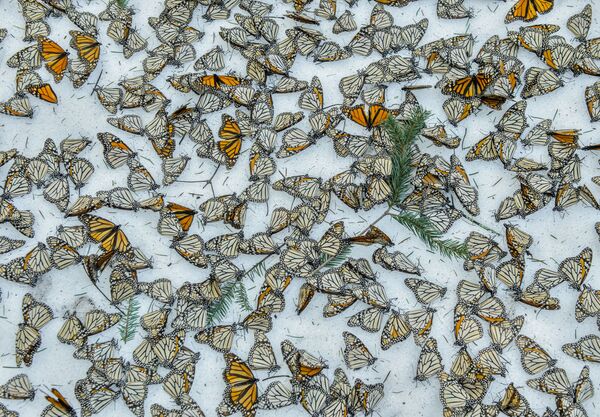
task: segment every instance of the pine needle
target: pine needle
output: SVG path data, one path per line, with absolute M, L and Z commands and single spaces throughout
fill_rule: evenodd
M 339 253 L 335 256 L 328 258 L 324 256 L 321 260 L 321 265 L 319 269 L 326 268 L 336 268 L 342 265 L 346 261 L 350 254 L 352 246 L 350 245 L 345 245 L 340 249 Z
M 119 329 L 121 340 L 126 343 L 134 339 L 139 321 L 139 313 L 140 305 L 135 297 L 131 297 L 128 302 L 127 310 L 125 316 L 120 320 Z
M 405 211 L 398 214 L 392 215 L 392 218 L 404 226 L 423 241 L 430 249 L 434 250 L 447 257 L 461 259 L 468 259 L 468 254 L 467 248 L 464 243 L 451 239 L 444 239 L 442 234 L 433 226 L 429 219 L 423 216 L 409 212 Z
M 408 192 L 412 177 L 412 169 L 411 162 L 413 145 L 422 130 L 430 113 L 419 108 L 410 119 L 403 121 L 398 121 L 392 117 L 387 119 L 384 126 L 393 143 L 393 149 L 391 154 L 392 164 L 391 183 L 392 193 L 389 202 L 390 206 L 399 206 L 404 197 Z

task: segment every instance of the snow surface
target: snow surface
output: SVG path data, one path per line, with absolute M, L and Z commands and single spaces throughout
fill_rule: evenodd
M 0 315 L 0 383 L 24 371 L 39 391 L 34 402 L 4 401 L 7 406 L 27 417 L 37 415 L 46 405 L 42 393 L 56 386 L 77 406 L 72 390 L 76 380 L 84 376 L 89 363 L 72 359 L 73 347 L 59 343 L 55 337 L 66 311 L 86 312 L 92 305 L 110 311 L 115 311 L 90 283 L 79 265 L 63 271 L 54 270 L 43 277 L 35 288 L 3 281 Z M 126 185 L 126 169 L 111 170 L 104 163 L 101 145 L 95 140 L 97 132 L 111 131 L 138 151 L 145 166 L 160 180 L 160 162 L 146 139 L 125 134 L 106 123 L 107 113 L 91 93 L 94 82 L 102 69 L 101 85 L 115 84 L 124 76 L 141 75 L 142 52 L 125 61 L 118 47 L 106 35 L 106 22 L 100 22 L 100 39 L 103 45 L 100 61 L 88 84 L 75 91 L 67 80 L 53 86 L 60 100 L 56 106 L 31 98 L 36 111 L 32 120 L 0 116 L 0 149 L 17 148 L 29 157 L 38 153 L 49 136 L 57 142 L 66 137 L 88 136 L 94 144 L 81 155 L 91 160 L 96 169 L 92 182 L 80 191 L 86 194 Z M 352 381 L 355 377 L 369 383 L 385 382 L 385 395 L 376 412 L 381 416 L 441 416 L 438 381 L 420 383 L 413 381 L 419 350 L 410 339 L 384 352 L 379 347 L 379 335 L 352 329 L 379 359 L 372 368 L 351 372 L 343 365 L 341 332 L 348 329 L 346 319 L 361 309 L 357 305 L 335 318 L 324 319 L 321 314 L 326 297 L 317 295 L 307 310 L 298 317 L 293 306 L 301 280 L 295 280 L 287 291 L 287 309 L 276 317 L 273 331 L 268 334 L 281 363 L 279 343 L 288 337 L 298 346 L 328 360 L 328 377 L 338 365 L 344 368 Z M 526 283 L 541 266 L 555 269 L 563 258 L 576 255 L 586 245 L 599 252 L 598 238 L 593 226 L 599 215 L 591 208 L 579 204 L 560 214 L 549 206 L 526 219 L 510 219 L 536 239 L 527 258 Z M 465 278 L 476 280 L 475 272 L 464 272 L 462 262 L 449 260 L 427 250 L 423 243 L 394 222 L 385 220 L 379 224 L 396 243 L 393 250 L 400 250 L 422 265 L 424 277 L 449 288 L 446 298 L 437 303 L 432 335 L 436 337 L 447 367 L 458 349 L 453 345 L 452 326 L 456 282 Z M 535 339 L 553 355 L 574 380 L 584 364 L 561 353 L 561 345 L 597 331 L 594 319 L 577 324 L 573 316 L 577 293 L 563 285 L 552 293 L 562 301 L 560 311 L 538 311 L 510 300 L 508 294 L 501 294 L 510 317 L 522 314 L 526 319 L 522 333 Z M 417 1 L 403 8 L 386 8 L 394 14 L 396 24 L 405 25 L 427 17 L 431 22 L 422 43 L 462 33 L 471 33 L 476 37 L 475 52 L 491 34 L 506 35 L 508 29 L 517 30 L 519 23 L 504 25 L 504 16 L 514 2 L 465 0 L 475 13 L 471 20 L 438 20 L 434 1 Z M 154 259 L 154 268 L 140 272 L 141 282 L 167 277 L 177 286 L 186 281 L 201 281 L 209 274 L 190 265 L 169 248 L 169 240 L 155 233 L 157 214 L 150 212 L 131 213 L 104 208 L 98 213 L 122 225 L 131 242 Z M 584 101 L 584 88 L 596 80 L 585 75 L 574 78 L 568 73 L 564 87 L 548 95 L 528 100 L 527 114 L 532 125 L 545 118 L 552 118 L 554 128 L 580 128 L 582 144 L 599 142 L 595 126 L 590 124 Z M 42 348 L 29 369 L 15 369 L 14 336 L 21 317 L 21 299 L 26 292 L 51 305 L 57 318 L 42 329 Z M 502 232 L 502 224 L 495 224 L 493 214 L 501 201 L 517 189 L 517 179 L 498 162 L 464 162 L 472 181 L 479 187 L 480 221 Z M 221 374 L 224 364 L 222 355 L 196 343 L 188 333 L 186 345 L 201 353 L 191 394 L 208 416 L 214 416 L 225 386 Z M 198 159 L 190 141 L 186 140 L 176 149 L 176 155 L 186 154 L 193 157 L 178 183 L 160 190 L 171 201 L 194 207 L 213 195 L 199 180 L 210 178 L 215 166 L 213 162 Z M 325 89 L 325 105 L 341 103 L 338 80 L 380 58 L 376 53 L 366 58 L 358 57 L 337 63 L 317 65 L 301 56 L 295 61 L 291 74 L 308 81 L 318 74 Z M 321 140 L 317 145 L 292 158 L 276 161 L 283 175 L 307 174 L 327 178 L 344 169 L 350 162 L 335 155 L 330 140 Z M 24 25 L 17 0 L 0 1 L 0 27 L 7 27 L 10 36 L 0 45 L 0 97 L 7 98 L 13 93 L 15 72 L 4 64 L 7 58 L 26 45 L 21 39 Z M 31 209 L 36 217 L 35 237 L 19 250 L 0 257 L 2 263 L 27 251 L 61 225 L 80 224 L 75 218 L 67 219 L 43 198 L 39 189 L 16 202 L 19 209 Z M 528 389 L 516 346 L 512 345 L 503 354 L 509 370 L 507 378 L 497 377 L 484 402 L 497 401 L 508 383 L 514 382 L 538 413 L 553 405 L 553 397 Z M 218 44 L 226 50 L 227 69 L 243 69 L 241 58 L 218 37 L 219 27 L 233 27 L 235 20 L 206 22 L 201 18 L 205 6 L 199 6 L 191 24 L 207 34 L 195 47 L 199 56 Z M 450 130 L 465 140 L 456 152 L 463 161 L 466 151 L 493 127 L 503 112 L 482 111 Z M 343 220 L 351 236 L 380 215 L 384 207 L 356 214 L 334 198 L 328 220 L 313 232 L 315 237 L 335 221 Z M 395 307 L 406 311 L 419 306 L 403 283 L 404 275 L 375 268 Z M 291 204 L 290 197 L 274 191 L 268 204 L 250 204 L 245 236 L 264 229 L 274 208 Z M 219 170 L 214 181 L 215 195 L 242 191 L 247 184 L 247 158 L 245 153 L 232 171 Z M 149 16 L 158 16 L 163 5 L 158 1 L 129 0 L 136 11 L 135 24 L 153 48 L 157 41 L 146 22 Z M 193 62 L 181 68 L 168 67 L 154 83 L 172 100 L 171 110 L 195 100 L 194 94 L 179 94 L 165 82 L 167 74 L 193 71 Z M 581 10 L 585 1 L 557 1 L 553 11 L 536 22 L 564 24 L 569 16 Z M 441 107 L 444 98 L 437 89 L 415 91 L 421 104 L 435 113 L 433 119 L 446 120 Z M 65 18 L 49 18 L 53 40 L 68 45 L 68 31 L 77 28 Z M 580 153 L 583 158 L 583 181 L 598 195 L 598 188 L 588 180 L 599 172 L 597 156 Z M 203 226 L 198 220 L 190 231 L 200 233 L 205 241 L 230 229 L 220 223 Z M 146 403 L 146 412 L 154 401 L 174 409 L 175 405 L 159 385 L 153 385 Z M 297 111 L 296 94 L 275 97 L 276 112 Z M 362 1 L 352 9 L 359 27 L 367 22 L 374 3 Z M 245 358 L 254 338 L 242 334 L 236 338 L 232 351 Z M 461 240 L 477 227 L 461 219 L 448 234 Z M 120 398 L 98 416 L 125 416 L 131 414 Z M 404 98 L 399 84 L 388 89 L 387 105 L 399 104 Z M 259 411 L 259 415 L 306 415 L 301 406 L 278 411 Z M 120 352 L 127 360 L 143 336 L 139 333 L 134 341 L 120 344 Z M 96 13 L 106 7 L 102 1 L 79 1 L 79 8 Z M 589 416 L 599 416 L 600 395 L 585 402 Z M 448 156 L 453 152 L 423 142 L 420 146 L 428 152 Z M 531 53 L 518 53 L 527 66 L 544 66 Z M 119 338 L 115 328 L 94 337 L 91 341 Z M 352 257 L 370 257 L 373 248 L 353 248 Z M 598 265 L 593 265 L 588 279 L 591 286 L 598 287 Z M 242 256 L 236 261 L 250 268 L 260 257 Z M 519 151 L 547 161 L 546 152 L 530 151 L 519 146 Z M 0 234 L 21 238 L 9 225 L 0 225 Z M 262 282 L 246 282 L 252 300 Z M 471 352 L 488 346 L 487 336 L 473 345 Z M 600 28 L 596 16 L 589 36 L 600 36 Z M 597 389 L 599 367 L 591 364 L 591 375 Z M 214 132 L 218 128 L 220 115 L 208 117 Z M 290 5 L 276 4 L 274 15 L 290 9 Z M 435 84 L 436 79 L 425 76 L 415 84 Z M 153 308 L 144 296 L 142 313 Z M 230 322 L 241 318 L 242 312 L 231 312 Z M 330 21 L 320 25 L 324 33 L 330 33 Z M 154 116 L 143 112 L 136 112 L 147 122 Z M 43 68 L 38 71 L 48 82 L 52 78 Z M 107 274 L 102 277 L 102 288 L 108 290 Z M 282 28 L 294 24 L 278 18 Z M 360 134 L 349 122 L 344 128 Z M 347 42 L 353 34 L 342 34 L 343 43 Z M 338 7 L 343 10 L 347 4 L 338 0 Z M 600 8 L 594 6 L 594 16 L 600 15 Z M 565 28 L 559 33 L 571 40 Z

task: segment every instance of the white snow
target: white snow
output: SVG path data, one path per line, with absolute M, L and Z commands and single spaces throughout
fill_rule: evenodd
M 57 386 L 75 406 L 74 381 L 84 377 L 89 362 L 72 359 L 73 347 L 59 343 L 55 337 L 66 311 L 86 312 L 92 305 L 111 311 L 115 311 L 89 282 L 80 265 L 61 271 L 55 270 L 42 277 L 35 289 L 3 280 L 0 316 L 0 383 L 21 372 L 27 373 L 38 392 L 34 402 L 4 401 L 7 406 L 26 417 L 38 415 L 47 404 L 42 394 Z M 93 162 L 96 169 L 92 181 L 80 191 L 86 194 L 126 185 L 126 169 L 112 170 L 105 165 L 96 133 L 106 131 L 114 133 L 135 149 L 157 180 L 161 179 L 160 161 L 146 139 L 121 132 L 106 123 L 107 112 L 90 93 L 101 69 L 100 85 L 116 84 L 122 77 L 141 74 L 142 52 L 125 61 L 118 46 L 106 36 L 106 22 L 100 22 L 101 58 L 87 85 L 75 91 L 67 78 L 57 85 L 45 69 L 38 70 L 44 79 L 51 82 L 60 100 L 56 106 L 31 98 L 36 112 L 31 120 L 0 115 L 0 151 L 15 147 L 27 156 L 37 155 L 47 137 L 58 142 L 66 137 L 88 136 L 94 144 L 81 155 Z M 297 316 L 294 306 L 301 280 L 297 279 L 287 288 L 287 309 L 276 317 L 273 331 L 268 334 L 281 363 L 279 344 L 285 338 L 329 362 L 328 377 L 341 365 L 352 380 L 357 377 L 370 384 L 385 381 L 385 395 L 376 412 L 381 416 L 441 416 L 438 381 L 420 383 L 413 381 L 419 350 L 411 338 L 384 352 L 379 347 L 379 335 L 353 329 L 378 359 L 373 367 L 353 372 L 344 368 L 342 336 L 348 317 L 361 309 L 357 305 L 335 318 L 326 319 L 321 316 L 326 297 L 318 294 L 304 314 Z M 525 219 L 515 218 L 510 220 L 536 239 L 527 258 L 526 283 L 543 266 L 553 269 L 567 256 L 574 256 L 587 245 L 598 253 L 599 241 L 593 227 L 599 216 L 592 208 L 580 204 L 562 213 L 552 211 L 551 205 Z M 456 300 L 454 289 L 460 279 L 477 280 L 476 273 L 463 271 L 462 262 L 449 260 L 427 250 L 423 243 L 391 220 L 379 224 L 397 244 L 392 248 L 403 252 L 422 265 L 424 277 L 449 288 L 445 299 L 437 303 L 432 335 L 436 337 L 447 368 L 457 350 L 452 337 L 453 308 Z M 522 333 L 536 340 L 553 355 L 574 380 L 584 364 L 563 354 L 560 346 L 591 333 L 599 333 L 594 320 L 575 322 L 574 308 L 578 293 L 563 285 L 552 293 L 562 301 L 560 311 L 541 311 L 516 303 L 500 291 L 510 317 L 523 314 L 526 319 Z M 493 215 L 501 201 L 516 190 L 518 182 L 499 162 L 463 162 L 467 149 L 491 130 L 503 112 L 483 110 L 450 130 L 465 139 L 457 153 L 479 191 L 480 221 L 502 232 L 503 224 L 496 224 Z M 462 33 L 472 33 L 476 39 L 475 52 L 489 36 L 517 29 L 520 23 L 504 25 L 504 16 L 514 2 L 465 0 L 475 13 L 471 20 L 438 20 L 434 1 L 417 1 L 403 8 L 387 8 L 401 26 L 427 17 L 431 22 L 422 43 Z M 140 272 L 141 282 L 167 277 L 177 286 L 186 281 L 202 281 L 209 273 L 191 266 L 169 248 L 169 240 L 155 232 L 157 213 L 141 211 L 134 213 L 103 208 L 98 213 L 122 225 L 131 242 L 154 260 L 154 268 Z M 583 144 L 599 142 L 595 126 L 590 124 L 584 101 L 584 88 L 596 81 L 591 76 L 565 77 L 565 86 L 549 95 L 528 100 L 527 114 L 532 125 L 545 118 L 552 118 L 554 128 L 581 128 Z M 15 369 L 14 336 L 21 319 L 21 299 L 26 292 L 51 305 L 57 318 L 42 329 L 42 350 L 36 354 L 31 368 Z M 191 394 L 208 416 L 214 416 L 225 386 L 221 375 L 224 364 L 222 355 L 194 341 L 189 333 L 185 345 L 201 353 Z M 198 181 L 210 178 L 216 164 L 196 157 L 191 141 L 185 140 L 176 148 L 176 155 L 188 154 L 192 159 L 178 182 L 161 190 L 169 200 L 194 208 L 213 194 Z M 326 179 L 348 166 L 352 160 L 336 157 L 330 141 L 325 139 L 293 158 L 276 160 L 281 175 L 308 174 Z M 318 74 L 325 88 L 325 105 L 341 103 L 338 80 L 380 58 L 377 54 L 319 66 L 300 56 L 292 67 L 292 75 L 307 81 Z M 5 60 L 27 44 L 21 40 L 24 24 L 17 0 L 5 0 L 0 3 L 0 27 L 8 28 L 9 36 L 0 46 L 0 97 L 6 99 L 13 93 L 16 70 L 6 67 Z M 36 217 L 35 236 L 20 250 L 0 256 L 0 264 L 23 254 L 62 225 L 79 225 L 76 218 L 64 219 L 62 214 L 42 197 L 40 189 L 14 202 L 19 209 L 31 209 Z M 506 385 L 513 381 L 538 413 L 553 405 L 553 397 L 528 389 L 516 346 L 512 345 L 503 354 L 509 370 L 506 378 L 498 377 L 489 390 L 485 403 L 498 401 Z M 204 5 L 198 7 L 191 24 L 207 34 L 195 46 L 199 56 L 219 44 L 227 51 L 227 69 L 240 70 L 244 61 L 218 37 L 219 27 L 235 25 L 233 16 L 227 21 L 203 22 Z M 382 206 L 368 212 L 355 213 L 334 198 L 327 222 L 344 221 L 349 235 L 357 233 L 386 209 Z M 403 282 L 405 275 L 375 268 L 395 307 L 406 311 L 419 306 Z M 247 152 L 230 172 L 221 167 L 214 180 L 215 195 L 242 191 L 248 183 Z M 282 193 L 273 192 L 268 205 L 250 204 L 245 236 L 264 229 L 274 208 L 283 205 L 289 208 L 292 200 Z M 129 0 L 136 11 L 135 24 L 149 42 L 149 49 L 158 44 L 146 19 L 159 14 L 163 4 L 158 1 Z M 181 94 L 167 84 L 166 75 L 193 71 L 193 62 L 182 68 L 167 67 L 154 83 L 172 100 L 170 110 L 195 101 L 194 94 Z M 568 17 L 582 9 L 586 1 L 557 1 L 553 11 L 537 21 L 565 25 Z M 415 91 L 420 103 L 435 114 L 432 119 L 446 120 L 440 104 L 445 100 L 437 88 Z M 579 152 L 583 159 L 583 180 L 598 197 L 600 191 L 589 179 L 598 173 L 598 158 L 592 153 Z M 48 18 L 52 29 L 51 38 L 66 47 L 69 31 L 77 28 L 65 18 Z M 230 229 L 220 223 L 204 226 L 197 220 L 191 231 L 200 233 L 205 241 Z M 146 413 L 153 402 L 176 408 L 159 385 L 153 385 L 146 403 Z M 275 112 L 296 111 L 297 93 L 275 97 Z M 352 9 L 359 27 L 367 22 L 374 2 L 362 1 Z M 462 220 L 452 227 L 449 235 L 461 240 L 478 227 Z M 254 338 L 242 334 L 236 338 L 232 351 L 245 358 Z M 125 416 L 131 414 L 120 398 L 98 416 Z M 403 101 L 402 84 L 388 88 L 387 105 L 395 105 Z M 306 415 L 300 405 L 280 411 L 259 411 L 259 415 L 276 416 L 285 412 L 288 417 Z M 140 331 L 134 341 L 120 345 L 120 352 L 127 360 L 143 336 Z M 600 397 L 595 396 L 584 404 L 589 416 L 599 415 Z M 96 13 L 105 8 L 104 3 L 80 1 L 79 8 Z M 419 146 L 428 152 L 448 156 L 453 152 L 423 142 Z M 590 37 L 600 36 L 599 9 L 594 5 L 594 16 Z M 518 53 L 526 65 L 544 65 L 527 51 Z M 249 269 L 260 257 L 242 256 L 235 261 Z M 91 338 L 93 342 L 119 336 L 115 328 Z M 598 288 L 598 266 L 594 260 L 588 282 Z M 0 225 L 0 235 L 21 238 L 10 225 Z M 355 248 L 351 256 L 370 258 L 373 248 Z M 252 301 L 262 282 L 246 282 Z M 219 127 L 220 115 L 207 117 L 214 132 Z M 473 352 L 488 346 L 487 336 L 469 349 Z M 597 365 L 591 365 L 591 375 L 597 386 L 600 371 Z M 414 84 L 435 84 L 436 79 L 426 75 Z M 278 2 L 273 14 L 278 15 L 291 7 Z M 147 297 L 141 296 L 143 313 L 152 309 Z M 535 149 L 535 158 L 548 161 L 548 155 Z M 328 34 L 333 23 L 325 22 L 319 29 Z M 328 227 L 328 222 L 313 231 L 316 237 Z M 108 273 L 101 277 L 102 287 L 108 290 Z M 288 20 L 278 19 L 282 29 L 294 24 Z M 147 122 L 154 116 L 142 111 L 137 113 Z M 230 321 L 239 320 L 243 313 L 231 312 Z M 342 34 L 340 43 L 346 43 L 353 34 Z M 559 34 L 572 39 L 565 27 Z M 347 4 L 337 1 L 341 14 Z M 350 122 L 345 128 L 360 133 Z M 0 177 L 6 174 L 8 165 L 0 169 Z M 521 145 L 518 152 L 528 153 Z M 262 379 L 267 373 L 256 373 Z M 283 362 L 281 373 L 287 372 Z

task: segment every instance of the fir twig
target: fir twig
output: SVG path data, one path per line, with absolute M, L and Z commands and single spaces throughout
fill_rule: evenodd
M 128 1 L 129 0 L 116 0 L 116 2 L 119 6 L 120 7 L 124 9 L 127 7 Z
M 135 297 L 131 297 L 128 302 L 127 310 L 125 316 L 120 320 L 119 331 L 121 336 L 121 340 L 126 343 L 132 340 L 135 336 L 137 327 L 139 320 L 139 311 L 140 305 Z
M 209 307 L 207 314 L 207 321 L 209 327 L 219 322 L 223 321 L 226 317 L 229 310 L 231 306 L 234 302 L 235 296 L 235 287 L 236 281 L 230 281 L 223 284 L 221 288 L 221 297 L 214 303 Z
M 265 257 L 259 262 L 252 266 L 243 276 L 244 277 L 248 277 L 252 281 L 254 281 L 256 277 L 264 276 L 266 273 L 266 262 L 267 258 Z
M 346 261 L 350 254 L 352 246 L 350 245 L 345 245 L 339 250 L 338 254 L 332 257 L 327 257 L 323 256 L 321 260 L 321 265 L 320 263 L 319 269 L 326 268 L 336 268 L 343 264 Z
M 232 306 L 237 303 L 243 310 L 250 311 L 252 310 L 245 287 L 242 281 L 230 281 L 223 284 L 221 288 L 221 297 L 209 307 L 207 314 L 207 322 L 209 326 L 211 326 L 223 321 L 226 317 Z
M 241 281 L 238 281 L 235 286 L 236 300 L 238 304 L 243 310 L 248 311 L 252 311 L 253 309 L 250 303 L 246 289 L 244 285 Z
M 433 226 L 429 219 L 423 216 L 406 211 L 392 215 L 392 218 L 404 226 L 423 241 L 430 249 L 434 250 L 447 257 L 452 257 L 465 260 L 468 256 L 467 246 L 463 243 L 452 239 L 444 239 L 442 234 Z
M 412 147 L 421 131 L 424 127 L 429 114 L 426 110 L 418 109 L 410 119 L 400 122 L 391 117 L 386 120 L 384 126 L 393 143 L 393 149 L 391 154 L 392 164 L 392 171 L 390 180 L 392 192 L 389 202 L 390 206 L 398 206 L 404 197 L 408 192 L 412 177 L 412 168 L 411 164 L 412 154 Z

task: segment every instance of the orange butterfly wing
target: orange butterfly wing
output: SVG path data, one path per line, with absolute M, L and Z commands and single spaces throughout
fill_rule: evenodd
M 48 38 L 44 37 L 38 37 L 38 43 L 39 49 L 43 59 L 47 62 L 46 67 L 54 76 L 56 82 L 59 82 L 63 78 L 63 74 L 68 66 L 68 57 L 69 53 L 67 52 L 55 42 Z

